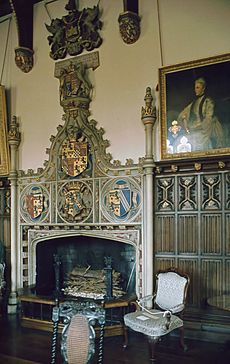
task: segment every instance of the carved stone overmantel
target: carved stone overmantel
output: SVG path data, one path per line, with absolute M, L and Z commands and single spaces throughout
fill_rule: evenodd
M 143 210 L 143 204 L 147 199 L 147 195 L 143 195 L 144 185 L 147 186 L 148 193 L 152 193 L 150 188 L 152 171 L 154 162 L 151 156 L 152 145 L 148 145 L 146 155 L 136 165 L 130 157 L 124 165 L 119 161 L 112 160 L 112 155 L 106 152 L 110 142 L 104 138 L 105 132 L 103 128 L 98 128 L 96 120 L 90 120 L 90 105 L 93 86 L 90 81 L 90 75 L 99 67 L 99 55 L 97 51 L 89 55 L 84 55 L 56 63 L 55 68 L 55 75 L 59 80 L 60 103 L 64 109 L 63 124 L 58 125 L 56 135 L 50 138 L 51 146 L 47 148 L 48 160 L 44 162 L 44 167 L 36 170 L 18 171 L 18 224 L 17 228 L 19 249 L 17 275 L 17 290 L 35 283 L 36 271 L 36 247 L 39 242 L 47 240 L 55 244 L 55 238 L 85 236 L 121 242 L 132 245 L 136 252 L 136 292 L 140 296 L 150 291 L 152 268 L 152 240 L 149 236 L 150 228 L 149 216 L 144 221 L 144 213 L 147 217 L 147 210 Z M 148 133 L 153 133 L 148 123 L 155 118 L 155 113 L 149 113 L 153 108 L 148 92 L 145 98 L 145 111 L 142 115 L 142 120 Z M 145 247 L 145 240 L 148 236 L 148 247 Z M 145 274 L 148 268 L 151 274 Z M 149 134 L 146 140 L 150 141 Z

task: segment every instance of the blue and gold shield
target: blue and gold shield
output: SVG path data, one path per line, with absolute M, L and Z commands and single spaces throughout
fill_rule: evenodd
M 116 183 L 117 188 L 114 189 L 109 191 L 109 205 L 114 214 L 119 217 L 123 217 L 127 215 L 131 208 L 132 203 L 131 196 L 131 191 L 129 187 L 125 181 L 121 180 Z

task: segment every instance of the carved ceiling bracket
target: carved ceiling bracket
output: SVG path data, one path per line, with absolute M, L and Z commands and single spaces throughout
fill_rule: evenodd
M 14 16 L 16 20 L 18 36 L 19 46 L 15 50 L 15 63 L 23 72 L 28 73 L 33 67 L 33 53 L 34 55 L 33 46 L 33 2 L 29 2 L 26 0 L 10 0 L 11 7 L 13 11 Z
M 140 18 L 138 14 L 138 0 L 125 0 L 123 1 L 124 5 L 124 12 L 120 14 L 118 20 L 120 33 L 122 38 L 125 43 L 130 44 L 135 43 L 138 39 L 140 35 Z

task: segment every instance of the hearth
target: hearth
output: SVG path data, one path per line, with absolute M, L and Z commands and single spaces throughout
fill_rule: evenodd
M 37 295 L 53 296 L 55 289 L 55 281 L 54 256 L 58 257 L 60 264 L 60 288 L 62 296 L 95 298 L 102 299 L 106 294 L 106 259 L 111 258 L 112 276 L 113 287 L 112 292 L 112 296 L 116 298 L 125 294 L 131 295 L 136 293 L 136 250 L 134 246 L 117 241 L 87 236 L 72 236 L 46 240 L 38 243 L 36 247 L 36 282 L 35 289 Z

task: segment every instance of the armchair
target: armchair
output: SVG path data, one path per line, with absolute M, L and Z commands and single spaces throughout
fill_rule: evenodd
M 147 336 L 150 348 L 150 360 L 153 364 L 156 360 L 155 355 L 155 347 L 160 338 L 176 329 L 180 329 L 180 344 L 185 351 L 186 347 L 184 343 L 184 335 L 182 314 L 184 310 L 189 282 L 189 277 L 185 274 L 183 274 L 174 268 L 171 268 L 165 271 L 159 271 L 156 276 L 156 288 L 154 296 L 147 296 L 136 302 L 137 311 L 129 313 L 124 316 L 124 320 L 125 326 L 130 328 Z M 124 349 L 128 344 L 127 328 L 124 332 L 125 338 Z

